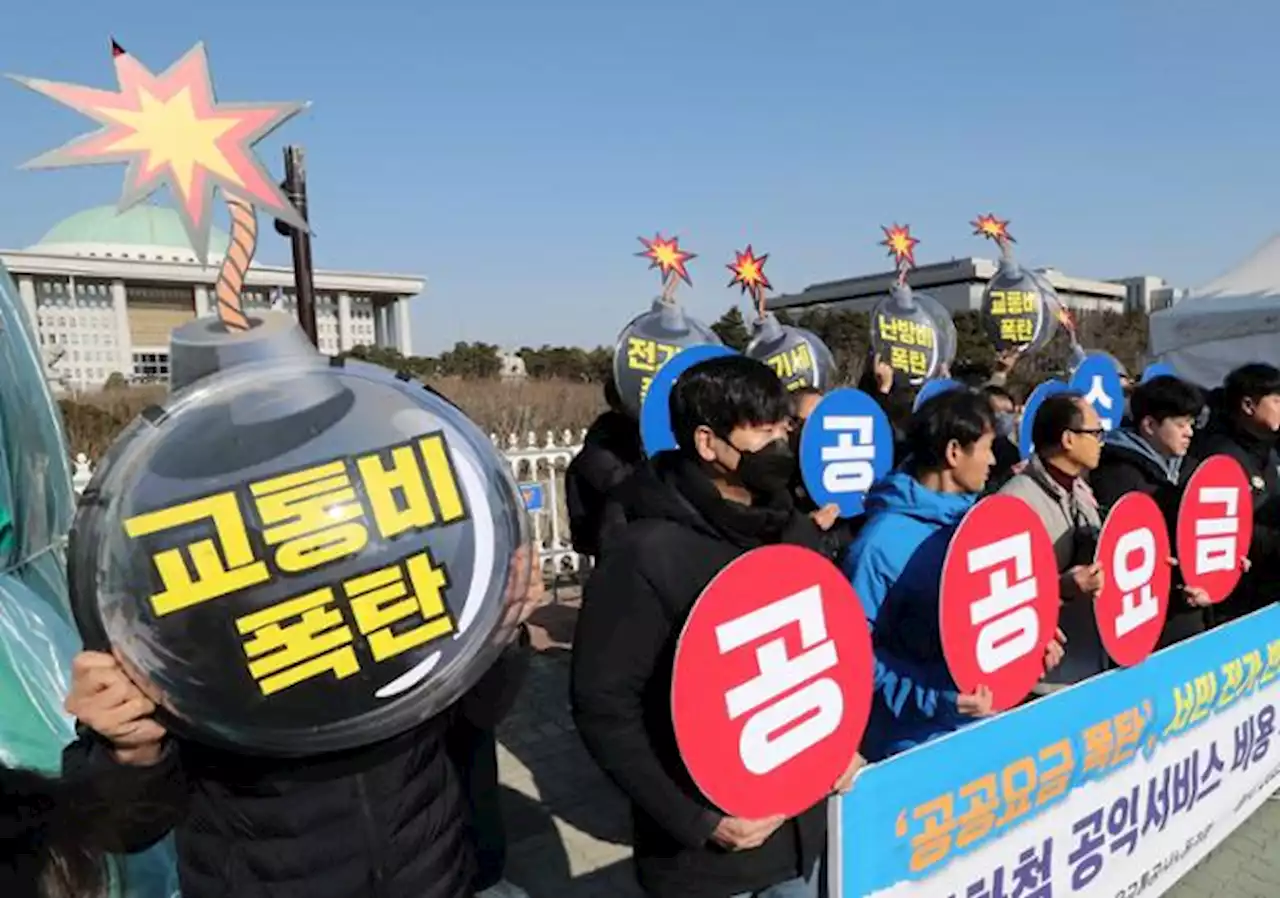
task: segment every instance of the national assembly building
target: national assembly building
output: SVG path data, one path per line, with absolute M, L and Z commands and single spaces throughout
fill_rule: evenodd
M 116 372 L 132 383 L 166 380 L 169 372 L 168 345 L 170 331 L 189 320 L 215 312 L 213 293 L 220 261 L 230 241 L 225 231 L 212 229 L 208 265 L 198 262 L 176 210 L 143 203 L 119 214 L 114 206 L 90 208 L 58 222 L 37 244 L 20 251 L 0 250 L 0 261 L 13 277 L 28 315 L 36 326 L 52 379 L 72 389 L 99 388 Z M 317 333 L 321 352 L 332 355 L 366 344 L 394 348 L 404 355 L 412 355 L 409 302 L 423 291 L 426 279 L 408 274 L 315 270 Z M 293 268 L 255 264 L 247 276 L 244 298 L 249 313 L 274 307 L 296 311 Z

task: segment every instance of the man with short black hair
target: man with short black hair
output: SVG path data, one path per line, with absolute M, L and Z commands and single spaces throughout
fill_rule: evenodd
M 793 819 L 743 820 L 723 814 L 698 790 L 678 752 L 670 709 L 674 651 L 684 623 L 701 592 L 726 565 L 758 546 L 786 543 L 819 548 L 819 528 L 795 507 L 788 492 L 796 463 L 788 441 L 793 408 L 784 386 L 770 367 L 736 354 L 694 364 L 678 378 L 670 398 L 671 422 L 678 449 L 657 454 L 612 495 L 624 522 L 587 584 L 574 642 L 571 684 L 575 722 L 589 752 L 632 802 L 637 877 L 648 894 L 660 898 L 815 898 L 826 831 L 825 801 Z M 832 789 L 846 789 L 859 759 L 853 758 L 849 772 Z
M 897 470 L 873 484 L 867 496 L 865 522 L 842 565 L 860 600 L 872 634 L 875 659 L 872 711 L 861 753 L 871 761 L 881 760 L 953 731 L 978 718 L 992 713 L 992 692 L 986 687 L 961 695 L 942 654 L 939 619 L 939 587 L 949 539 L 984 488 L 993 462 L 992 443 L 995 437 L 990 405 L 987 398 L 965 388 L 940 393 L 922 404 L 909 421 L 904 446 L 907 456 Z
M 1099 466 L 1090 476 L 1090 482 L 1104 516 L 1127 494 L 1141 492 L 1155 499 L 1166 519 L 1171 540 L 1176 536 L 1176 518 L 1188 468 L 1182 463 L 1192 443 L 1196 421 L 1204 405 L 1204 394 L 1194 385 L 1173 376 L 1163 375 L 1139 384 L 1131 394 L 1129 423 L 1108 433 Z M 1205 628 L 1207 597 L 1203 590 L 1187 588 L 1175 567 L 1168 613 L 1158 648 L 1163 648 L 1203 632 Z
M 1031 423 L 1034 452 L 1025 469 L 1011 479 L 999 492 L 1022 499 L 1039 515 L 1052 539 L 1060 576 L 1060 590 L 1063 604 L 1058 626 L 1066 636 L 1066 655 L 1062 664 L 1035 689 L 1040 695 L 1077 683 L 1106 669 L 1107 659 L 1097 628 L 1092 601 L 1103 587 L 1103 573 L 1094 560 L 1101 523 L 1098 505 L 1084 477 L 1098 466 L 1104 433 L 1099 416 L 1090 403 L 1078 392 L 1064 392 L 1048 396 L 1039 406 Z
M 1277 434 L 1280 430 L 1280 369 L 1268 364 L 1252 363 L 1237 368 L 1228 375 L 1220 391 L 1215 391 L 1216 405 L 1208 425 L 1193 441 L 1186 465 L 1192 469 L 1209 456 L 1225 453 L 1240 463 L 1251 483 L 1254 508 L 1253 538 L 1249 555 L 1252 565 L 1231 597 L 1210 611 L 1216 622 L 1225 622 L 1269 605 L 1276 600 L 1277 592 L 1274 583 L 1280 573 L 1280 462 L 1276 450 Z

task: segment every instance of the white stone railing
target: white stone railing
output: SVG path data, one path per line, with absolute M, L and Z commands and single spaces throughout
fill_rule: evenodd
M 575 574 L 584 568 L 584 560 L 571 547 L 564 495 L 564 473 L 569 463 L 581 448 L 585 432 L 574 433 L 566 429 L 557 434 L 548 430 L 541 441 L 534 432 L 528 432 L 522 440 L 516 433 L 501 439 L 494 433 L 490 437 L 506 458 L 514 478 L 522 485 L 540 483 L 543 494 L 543 509 L 530 514 L 536 543 L 540 546 L 540 557 L 544 574 L 554 582 L 561 577 Z M 95 464 L 82 453 L 75 457 L 73 471 L 73 485 L 78 496 L 91 480 Z

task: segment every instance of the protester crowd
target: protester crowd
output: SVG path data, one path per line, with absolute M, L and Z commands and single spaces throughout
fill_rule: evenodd
M 1228 601 L 1208 607 L 1204 594 L 1176 579 L 1161 648 L 1270 604 L 1268 584 L 1280 567 L 1280 459 L 1280 369 L 1244 364 L 1210 395 L 1169 375 L 1131 386 L 1126 419 L 1109 433 L 1083 395 L 1064 391 L 1044 401 L 1030 425 L 1034 453 L 1024 461 L 1016 448 L 1018 402 L 1000 383 L 1014 359 L 912 409 L 911 387 L 874 359 L 861 386 L 887 410 L 895 432 L 894 470 L 873 484 L 860 517 L 841 520 L 834 507 L 815 507 L 798 475 L 797 435 L 822 395 L 811 389 L 790 394 L 768 366 L 736 354 L 696 364 L 680 377 L 670 395 L 671 426 L 679 448 L 645 460 L 638 429 L 614 391 L 567 475 L 574 545 L 597 560 L 584 593 L 572 657 L 571 696 L 575 722 L 591 756 L 632 802 L 636 875 L 650 896 L 811 898 L 820 892 L 826 842 L 826 801 L 793 818 L 741 819 L 721 814 L 700 792 L 680 758 L 670 708 L 673 659 L 682 623 L 707 584 L 733 560 L 760 546 L 790 544 L 814 549 L 841 567 L 862 603 L 874 647 L 874 700 L 864 742 L 830 792 L 847 791 L 858 770 L 993 714 L 989 690 L 959 691 L 943 658 L 938 620 L 939 586 L 949 536 L 980 497 L 996 491 L 1021 498 L 1041 517 L 1053 541 L 1061 580 L 1061 627 L 1044 654 L 1044 677 L 1029 701 L 1107 670 L 1091 606 L 1107 576 L 1093 561 L 1102 519 L 1119 498 L 1137 491 L 1152 496 L 1172 523 L 1186 480 L 1204 458 L 1222 453 L 1238 460 L 1252 481 L 1255 503 L 1252 566 Z M 166 734 L 153 704 L 111 654 L 84 652 L 75 659 L 67 710 L 78 720 L 78 739 L 67 749 L 60 781 L 0 767 L 3 779 L 4 896 L 105 895 L 102 853 L 138 851 L 174 832 L 184 897 L 458 898 L 525 894 L 502 879 L 502 839 L 493 728 L 515 698 L 530 646 L 524 634 L 464 699 L 447 712 L 388 742 L 305 760 L 266 759 L 216 750 Z M 526 616 L 543 600 L 537 583 L 523 601 Z

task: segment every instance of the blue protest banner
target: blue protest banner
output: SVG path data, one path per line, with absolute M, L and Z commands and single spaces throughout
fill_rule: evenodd
M 833 804 L 829 872 L 830 894 L 837 898 L 959 898 L 976 895 L 1160 896 L 1280 787 L 1280 763 L 1273 752 L 1280 681 L 1280 608 L 1271 608 L 1162 651 L 1133 668 L 1115 670 L 865 769 L 847 795 Z
M 1024 405 L 1018 431 L 1018 442 L 1022 458 L 1029 458 L 1033 452 L 1032 435 L 1032 428 L 1036 411 L 1046 398 L 1057 393 L 1063 392 L 1069 389 L 1065 383 L 1057 380 L 1048 380 L 1037 386 L 1028 397 Z
M 950 390 L 963 388 L 963 384 L 957 381 L 949 379 L 933 379 L 925 382 L 918 391 L 913 405 L 913 411 L 917 410 L 923 403 L 935 396 Z
M 682 349 L 666 361 L 654 375 L 647 388 L 641 408 L 640 421 L 642 444 L 647 455 L 651 457 L 661 451 L 677 448 L 677 443 L 671 429 L 669 402 L 671 390 L 680 374 L 697 363 L 713 358 L 735 354 L 734 350 L 722 345 L 708 344 L 696 344 Z
M 519 483 L 519 488 L 525 504 L 526 511 L 530 513 L 545 511 L 545 494 L 544 485 L 539 482 Z
M 840 388 L 825 395 L 807 419 L 800 441 L 800 468 L 806 490 L 819 507 L 833 503 L 839 506 L 841 517 L 851 517 L 862 512 L 866 493 L 873 482 L 886 474 L 893 466 L 894 441 L 892 427 L 885 413 L 871 396 L 853 388 Z
M 1141 382 L 1144 383 L 1156 377 L 1165 376 L 1177 376 L 1173 367 L 1166 363 L 1160 362 L 1156 362 L 1147 366 L 1144 370 L 1141 376 Z
M 1104 353 L 1089 353 L 1075 370 L 1070 381 L 1071 389 L 1084 395 L 1101 419 L 1101 426 L 1108 431 L 1119 426 L 1124 411 L 1125 399 L 1118 366 L 1114 357 Z

